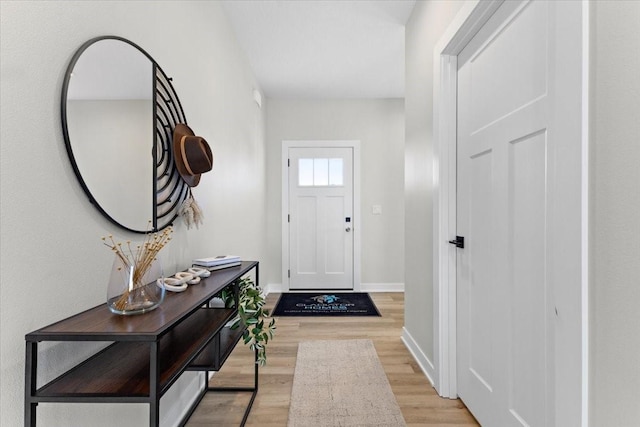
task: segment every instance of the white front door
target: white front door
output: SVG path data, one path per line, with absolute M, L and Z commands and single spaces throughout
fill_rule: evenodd
M 563 155 L 554 137 L 550 117 L 558 106 L 550 95 L 554 56 L 550 1 L 508 1 L 503 4 L 458 56 L 458 165 L 457 234 L 465 238 L 464 247 L 457 249 L 457 360 L 458 394 L 481 424 L 490 427 L 515 426 L 554 426 L 554 306 L 548 271 L 551 259 L 549 221 L 562 215 L 562 205 L 551 206 L 549 194 L 562 178 L 557 172 Z
M 353 192 L 353 147 L 290 147 L 288 152 L 289 166 L 288 188 L 289 194 L 289 289 L 294 290 L 317 289 L 354 289 L 354 283 L 354 225 Z

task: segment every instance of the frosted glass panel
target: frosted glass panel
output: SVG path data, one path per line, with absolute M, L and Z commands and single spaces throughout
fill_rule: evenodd
M 313 185 L 318 186 L 327 186 L 329 181 L 328 174 L 328 159 L 324 158 L 314 158 L 314 170 Z
M 300 158 L 298 163 L 299 167 L 298 176 L 299 174 L 299 186 L 314 186 L 314 160 L 309 158 Z
M 343 158 L 335 158 L 333 159 L 329 159 L 329 185 L 334 186 L 343 186 Z

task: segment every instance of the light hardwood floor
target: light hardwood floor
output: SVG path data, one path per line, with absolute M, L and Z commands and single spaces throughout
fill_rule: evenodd
M 269 344 L 267 352 L 267 366 L 260 368 L 259 391 L 247 422 L 247 426 L 286 426 L 298 343 L 307 340 L 368 338 L 372 340 L 396 398 L 408 426 L 478 426 L 476 422 L 460 400 L 443 399 L 438 396 L 400 339 L 404 322 L 404 293 L 371 293 L 372 298 L 381 313 L 382 317 L 277 317 L 277 336 Z M 208 393 L 198 407 L 187 424 L 186 427 L 211 426 L 238 426 L 248 400 L 249 393 Z M 252 353 L 240 342 L 220 372 L 216 373 L 211 382 L 213 386 L 251 386 L 253 378 Z M 270 294 L 267 299 L 267 307 L 272 309 L 280 294 Z

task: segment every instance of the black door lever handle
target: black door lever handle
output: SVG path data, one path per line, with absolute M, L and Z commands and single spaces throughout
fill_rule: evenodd
M 456 236 L 456 239 L 454 240 L 450 240 L 449 242 L 450 244 L 454 244 L 457 248 L 464 248 L 464 237 L 462 236 Z

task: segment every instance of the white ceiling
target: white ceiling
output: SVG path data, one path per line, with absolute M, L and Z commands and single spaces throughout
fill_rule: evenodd
M 223 6 L 265 95 L 274 98 L 389 98 L 404 97 L 404 27 L 415 5 L 415 0 L 223 0 Z

